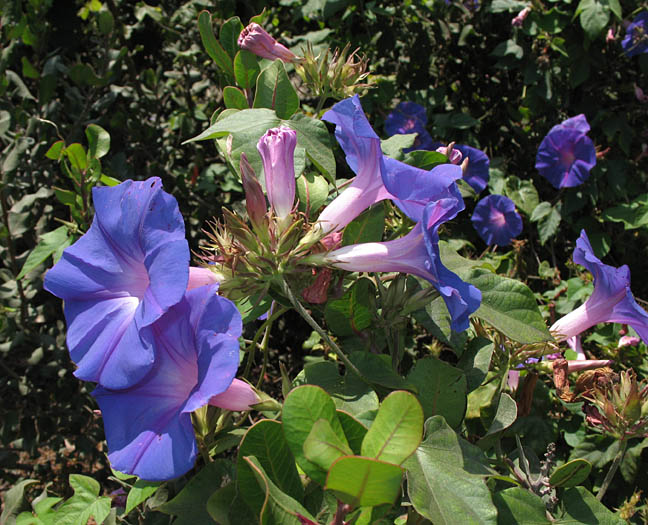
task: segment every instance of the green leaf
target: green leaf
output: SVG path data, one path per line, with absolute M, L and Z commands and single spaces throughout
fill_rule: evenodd
M 4 493 L 4 504 L 2 512 L 0 515 L 0 525 L 10 525 L 23 504 L 24 492 L 27 487 L 36 483 L 38 483 L 38 480 L 26 479 L 17 483 Z
M 582 27 L 590 40 L 596 39 L 604 30 L 608 24 L 610 16 L 610 7 L 597 0 L 581 0 L 577 10 L 580 15 L 579 19 Z
M 256 458 L 252 456 L 243 458 L 253 472 L 258 484 L 264 493 L 264 497 L 259 515 L 261 524 L 270 524 L 275 523 L 279 525 L 300 525 L 304 522 L 298 516 L 304 517 L 314 522 L 315 520 L 307 510 L 298 502 L 280 490 L 270 479 Z
M 538 223 L 539 238 L 543 246 L 547 240 L 555 235 L 561 220 L 561 215 L 559 210 L 557 207 L 553 207 L 550 203 L 545 201 L 540 203 L 533 211 L 530 220 Z
M 436 416 L 426 421 L 425 439 L 412 456 L 404 463 L 407 473 L 407 484 L 409 497 L 417 512 L 436 525 L 455 525 L 460 515 L 462 524 L 497 524 L 497 512 L 491 500 L 490 492 L 483 478 L 495 473 L 488 467 L 488 460 L 478 448 L 459 437 L 445 422 L 442 416 Z
M 465 371 L 467 382 L 467 391 L 471 392 L 481 385 L 487 375 L 490 365 L 495 346 L 490 340 L 481 337 L 477 337 L 469 342 L 467 349 L 461 357 L 457 366 Z
M 524 1 L 516 0 L 493 0 L 488 10 L 493 13 L 506 12 L 518 12 L 522 9 L 528 5 Z
M 100 485 L 97 481 L 92 478 L 85 476 L 72 473 L 69 477 L 69 483 L 74 491 L 74 495 L 60 506 L 56 512 L 56 525 L 86 525 L 91 516 L 94 518 L 96 523 L 102 523 L 110 512 L 111 504 L 111 499 L 105 496 L 99 497 Z
M 451 330 L 451 317 L 443 299 L 440 295 L 426 305 L 424 310 L 419 310 L 413 313 L 414 319 L 436 338 L 446 345 L 452 348 L 457 355 L 461 355 L 467 339 L 466 332 L 457 333 Z
M 498 57 L 503 57 L 509 55 L 513 55 L 516 59 L 521 60 L 524 55 L 524 49 L 519 45 L 513 39 L 509 39 L 508 41 L 502 42 L 496 46 L 491 55 Z
M 127 498 L 126 507 L 124 513 L 129 514 L 133 509 L 153 495 L 160 487 L 162 483 L 156 482 L 151 482 L 139 479 L 138 479 L 129 492 Z
M 284 64 L 281 60 L 277 59 L 269 66 L 262 70 L 257 79 L 256 86 L 255 97 L 253 105 L 254 108 L 266 108 L 274 110 L 277 116 L 282 119 L 288 119 L 296 112 L 299 107 L 299 98 L 286 72 Z
M 206 525 L 214 523 L 207 511 L 207 502 L 216 489 L 222 485 L 223 480 L 234 478 L 232 461 L 219 459 L 205 465 L 182 489 L 173 499 L 156 508 L 156 511 L 177 516 L 173 525 Z
M 264 495 L 262 491 L 263 487 L 259 486 L 255 472 L 249 466 L 243 458 L 254 455 L 264 471 L 272 473 L 272 482 L 278 486 L 280 490 L 299 500 L 303 499 L 303 488 L 295 464 L 294 458 L 284 436 L 282 424 L 277 421 L 265 419 L 256 423 L 246 432 L 239 449 L 237 465 L 237 489 L 250 508 L 256 513 L 261 512 L 261 503 Z
M 487 432 L 478 442 L 478 446 L 485 450 L 494 445 L 495 441 L 496 435 L 510 427 L 514 423 L 517 418 L 517 404 L 508 393 L 503 392 L 500 396 L 495 416 Z
M 341 410 L 337 410 L 338 417 L 349 445 L 354 454 L 358 455 L 360 454 L 362 442 L 368 430 L 369 429 L 357 419 L 348 413 Z
M 284 402 L 282 415 L 284 436 L 298 464 L 310 478 L 323 485 L 327 474 L 318 466 L 307 459 L 304 454 L 303 447 L 313 425 L 320 419 L 324 419 L 328 421 L 335 434 L 342 440 L 346 440 L 342 427 L 337 416 L 335 405 L 331 397 L 327 395 L 325 391 L 319 387 L 311 385 L 304 385 L 294 389 L 289 393 Z
M 608 209 L 604 211 L 602 216 L 604 220 L 623 223 L 626 230 L 640 228 L 648 225 L 648 194 L 644 193 L 635 198 L 632 202 L 626 204 L 622 204 Z
M 521 523 L 537 525 L 551 524 L 546 515 L 546 508 L 541 498 L 525 489 L 518 487 L 513 487 L 493 494 L 493 499 L 498 511 L 498 525 L 517 525 Z
M 486 321 L 515 341 L 522 343 L 529 343 L 553 340 L 537 305 L 533 292 L 525 285 L 519 281 L 507 278 L 482 269 L 473 269 L 464 279 L 477 287 L 482 293 L 482 302 L 479 308 L 473 315 Z
M 564 464 L 554 470 L 549 480 L 550 484 L 557 487 L 573 487 L 582 484 L 588 477 L 592 467 L 590 463 L 582 459 L 575 459 Z
M 418 388 L 419 393 L 418 398 L 421 403 L 426 419 L 435 415 L 443 415 L 450 427 L 457 428 L 463 420 L 467 404 L 467 384 L 466 377 L 462 371 L 434 357 L 427 357 L 416 362 L 406 379 Z
M 540 202 L 538 193 L 533 183 L 529 180 L 521 180 L 513 175 L 506 178 L 505 191 L 506 196 L 510 198 L 521 211 L 530 217 Z
M 325 419 L 321 419 L 316 421 L 303 445 L 304 454 L 306 458 L 326 471 L 330 469 L 332 464 L 341 457 L 353 454 L 346 439 L 341 439 L 333 430 L 329 422 Z
M 416 132 L 409 134 L 395 134 L 385 140 L 381 140 L 381 151 L 386 155 L 397 160 L 403 160 L 405 155 L 402 150 L 413 146 L 417 136 Z
M 375 293 L 374 285 L 369 279 L 363 278 L 356 281 L 345 293 L 342 298 L 330 301 L 326 304 L 325 311 L 325 317 L 327 325 L 336 335 L 343 336 L 349 336 L 359 333 L 370 326 L 372 321 L 372 310 L 370 305 Z
M 339 374 L 337 365 L 329 361 L 323 361 L 307 365 L 294 380 L 294 387 L 303 384 L 311 384 L 323 388 L 332 398 L 337 409 L 346 411 L 353 415 L 358 415 L 371 410 L 377 410 L 379 406 L 378 396 L 374 390 L 352 373 L 348 372 L 343 376 Z
M 404 379 L 393 370 L 391 363 L 391 358 L 383 354 L 375 354 L 362 351 L 354 351 L 348 357 L 364 376 L 373 383 L 391 389 L 404 389 L 412 391 L 417 391 L 416 387 Z
M 226 86 L 223 91 L 223 97 L 225 105 L 228 109 L 230 108 L 243 110 L 249 108 L 248 102 L 244 93 L 239 89 L 235 87 L 231 86 Z
M 575 487 L 567 490 L 561 499 L 565 510 L 565 514 L 552 523 L 570 525 L 578 523 L 595 523 L 598 525 L 625 525 L 627 522 L 617 515 L 612 512 L 593 496 L 588 490 L 583 487 Z
M 22 65 L 22 73 L 23 77 L 34 79 L 39 79 L 39 73 L 24 55 L 21 59 Z
M 339 499 L 353 506 L 365 506 L 369 507 L 384 504 L 393 504 L 399 494 L 402 477 L 402 470 L 399 466 L 374 459 L 355 456 L 347 456 L 340 459 L 334 463 L 329 472 L 326 482 L 326 489 L 334 491 Z
M 222 70 L 232 78 L 234 74 L 232 59 L 223 48 L 214 35 L 211 23 L 211 14 L 207 11 L 202 11 L 199 15 L 198 19 L 199 31 L 203 45 L 207 53 Z
M 87 168 L 87 157 L 86 152 L 82 145 L 77 143 L 73 143 L 68 146 L 64 151 L 74 169 L 80 172 Z
M 300 113 L 296 113 L 290 120 L 282 122 L 286 125 L 297 131 L 297 140 L 298 146 L 305 148 L 307 156 L 316 167 L 331 183 L 335 183 L 335 175 L 336 171 L 335 158 L 332 152 L 329 132 L 323 121 L 311 118 Z
M 257 57 L 249 51 L 245 50 L 240 50 L 236 55 L 234 59 L 234 73 L 237 84 L 243 89 L 250 89 L 254 87 L 257 79 L 260 72 L 260 68 Z
M 60 160 L 63 153 L 65 147 L 65 143 L 62 139 L 54 143 L 48 150 L 45 155 L 48 158 L 54 160 Z
M 416 150 L 406 153 L 404 160 L 405 163 L 424 170 L 430 170 L 439 165 L 442 164 L 448 163 L 448 159 L 443 153 L 420 150 Z
M 209 499 L 207 502 L 207 510 L 212 519 L 221 525 L 231 525 L 229 518 L 229 514 L 236 496 L 236 485 L 234 482 L 230 482 L 216 491 Z M 240 511 L 240 507 L 236 510 Z
M 90 124 L 85 131 L 86 136 L 88 140 L 88 152 L 91 158 L 95 158 L 97 159 L 101 158 L 107 154 L 110 148 L 110 134 L 101 127 L 95 124 Z
M 368 209 L 346 226 L 343 235 L 343 245 L 347 245 L 371 242 L 378 242 L 382 240 L 385 217 L 385 206 L 381 203 L 378 204 Z
M 309 217 L 314 216 L 325 203 L 328 197 L 329 187 L 327 180 L 323 177 L 312 173 L 304 173 L 296 181 L 297 196 L 299 200 L 299 210 L 307 213 Z
M 220 29 L 219 36 L 219 40 L 222 46 L 232 59 L 233 59 L 239 49 L 238 42 L 238 38 L 244 27 L 238 16 L 230 18 L 223 23 Z
M 70 245 L 73 239 L 68 234 L 68 230 L 66 226 L 61 226 L 57 229 L 42 235 L 38 244 L 28 256 L 19 274 L 16 279 L 22 279 L 31 271 L 35 269 L 45 261 L 50 256 Z
M 396 464 L 401 464 L 413 453 L 421 442 L 423 429 L 423 411 L 421 405 L 413 394 L 405 391 L 395 391 L 386 397 L 381 404 L 375 419 L 364 438 L 361 448 L 361 455 Z

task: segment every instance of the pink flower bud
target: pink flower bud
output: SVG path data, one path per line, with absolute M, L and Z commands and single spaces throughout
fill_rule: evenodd
M 648 102 L 648 97 L 640 87 L 635 84 L 634 86 L 634 90 L 635 96 L 638 101 L 643 103 Z
M 530 7 L 526 7 L 520 11 L 511 21 L 511 25 L 515 27 L 520 27 L 522 26 L 524 21 L 528 15 L 531 11 Z
M 606 36 L 606 43 L 610 43 L 614 41 L 616 37 L 615 36 L 614 29 L 613 27 L 609 27 Z
M 260 139 L 257 148 L 262 158 L 265 176 L 266 190 L 270 204 L 278 217 L 282 219 L 290 213 L 293 207 L 296 187 L 294 165 L 294 153 L 297 140 L 295 131 L 285 126 L 268 130 Z
M 260 402 L 261 400 L 254 388 L 247 383 L 235 378 L 227 389 L 222 393 L 211 397 L 208 404 L 228 410 L 235 411 L 245 411 L 250 410 L 251 406 Z
M 452 143 L 447 146 L 442 146 L 436 149 L 436 151 L 442 154 L 447 156 L 451 164 L 460 165 L 462 158 L 462 154 L 460 150 L 454 149 L 454 143 Z
M 240 160 L 240 169 L 242 182 L 245 194 L 246 203 L 246 207 L 250 220 L 255 226 L 259 226 L 263 224 L 263 220 L 267 211 L 267 205 L 263 190 L 255 174 L 253 169 L 247 159 L 246 154 L 242 152 Z
M 298 57 L 283 45 L 279 43 L 270 35 L 257 23 L 250 23 L 240 34 L 238 40 L 238 46 L 249 51 L 260 57 L 272 60 L 279 59 L 285 62 L 294 62 Z
M 223 276 L 215 272 L 208 268 L 202 267 L 189 267 L 189 278 L 187 288 L 187 290 L 191 290 L 201 286 L 215 284 L 219 283 L 223 280 Z
M 618 346 L 619 348 L 627 346 L 636 346 L 640 342 L 640 338 L 635 336 L 631 336 L 625 335 L 619 339 Z

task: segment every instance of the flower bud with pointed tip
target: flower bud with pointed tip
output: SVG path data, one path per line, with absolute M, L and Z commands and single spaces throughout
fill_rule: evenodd
M 450 163 L 457 165 L 461 164 L 462 158 L 462 152 L 454 148 L 455 143 L 453 142 L 446 146 L 442 146 L 436 149 L 436 151 L 443 154 L 447 156 Z
M 272 60 L 279 59 L 285 62 L 293 62 L 299 59 L 297 56 L 283 45 L 279 43 L 257 23 L 250 23 L 240 34 L 238 40 L 238 46 L 249 51 L 260 57 Z
M 227 389 L 223 393 L 210 397 L 209 404 L 215 406 L 228 410 L 235 411 L 245 411 L 250 410 L 252 405 L 259 403 L 261 399 L 254 388 L 246 382 L 235 378 Z
M 294 165 L 294 154 L 297 141 L 296 132 L 288 127 L 279 127 L 268 130 L 261 138 L 258 143 L 257 148 L 262 158 L 268 199 L 277 216 L 282 219 L 289 215 L 293 207 L 296 187 Z
M 187 290 L 191 290 L 205 285 L 218 284 L 225 278 L 222 274 L 215 272 L 208 268 L 204 267 L 192 267 L 189 268 L 189 278 L 187 286 Z
M 253 169 L 244 153 L 241 153 L 240 166 L 241 178 L 245 194 L 247 212 L 251 222 L 255 226 L 261 226 L 267 210 L 266 200 L 261 185 L 257 179 Z

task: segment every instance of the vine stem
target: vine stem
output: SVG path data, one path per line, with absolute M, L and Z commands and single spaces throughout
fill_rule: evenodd
M 341 349 L 318 324 L 306 310 L 292 292 L 287 282 L 282 278 L 280 282 L 284 293 L 295 309 L 314 330 L 321 336 L 340 359 L 344 363 L 345 367 L 359 377 L 364 382 L 371 385 L 371 381 L 369 381 L 349 359 Z
M 261 335 L 268 331 L 275 319 L 276 319 L 285 313 L 287 309 L 283 307 L 278 307 L 275 312 L 271 312 L 265 322 L 260 326 L 251 342 L 248 346 L 246 367 L 242 377 L 248 378 L 250 373 L 254 358 L 256 348 Z
M 597 500 L 601 501 L 605 494 L 619 466 L 622 461 L 626 451 L 627 447 L 627 439 L 620 439 L 620 449 L 614 459 L 612 464 L 605 477 L 601 486 L 601 487 L 596 496 Z

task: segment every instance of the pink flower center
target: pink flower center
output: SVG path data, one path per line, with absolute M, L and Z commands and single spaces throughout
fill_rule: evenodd
M 492 224 L 498 228 L 503 228 L 506 224 L 506 219 L 504 214 L 500 211 L 496 209 L 491 209 L 490 216 L 490 220 Z

